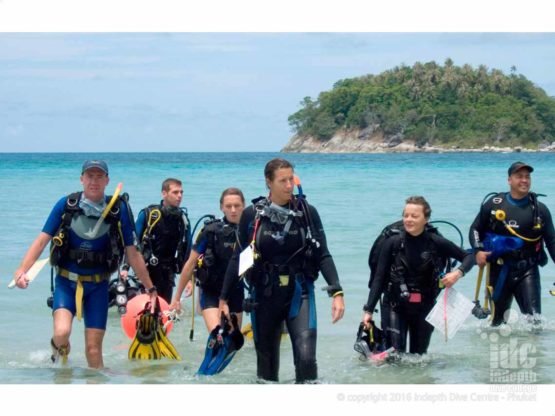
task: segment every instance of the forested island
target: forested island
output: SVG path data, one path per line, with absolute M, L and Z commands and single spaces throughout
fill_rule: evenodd
M 416 63 L 412 66 L 401 65 L 377 75 L 369 75 L 337 81 L 330 91 L 321 92 L 316 100 L 306 96 L 301 103 L 301 109 L 287 119 L 295 134 L 281 151 L 288 152 L 385 152 L 408 151 L 551 151 L 555 150 L 555 100 L 512 67 L 509 76 L 497 69 L 488 69 L 484 64 L 475 69 L 469 65 L 457 66 L 448 58 L 442 67 L 435 62 Z

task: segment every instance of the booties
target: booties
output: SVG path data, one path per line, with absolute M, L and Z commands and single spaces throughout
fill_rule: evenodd
M 68 340 L 68 344 L 63 346 L 57 347 L 54 342 L 52 337 L 51 341 L 51 345 L 52 351 L 51 360 L 53 363 L 57 363 L 60 359 L 61 357 L 61 361 L 64 365 L 67 363 L 68 357 L 70 350 L 70 344 Z

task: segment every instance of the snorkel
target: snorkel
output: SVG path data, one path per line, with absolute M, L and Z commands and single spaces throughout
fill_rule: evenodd
M 296 175 L 294 175 L 294 183 L 297 188 L 298 192 L 298 197 L 300 198 L 304 198 L 305 196 L 303 192 L 301 183 L 300 178 Z
M 117 186 L 113 195 L 111 199 L 103 211 L 101 215 L 98 219 L 93 229 L 86 232 L 85 233 L 86 236 L 92 239 L 96 237 L 102 223 L 116 202 L 124 184 L 120 182 Z

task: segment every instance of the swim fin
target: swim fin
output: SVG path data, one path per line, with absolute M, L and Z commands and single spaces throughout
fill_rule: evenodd
M 251 323 L 247 323 L 241 330 L 242 334 L 247 338 L 249 339 L 253 339 L 253 332 L 252 325 Z M 555 290 L 553 295 L 554 297 L 555 295 Z
M 242 327 L 241 332 L 245 338 L 252 340 L 254 337 L 254 331 L 250 322 Z M 284 340 L 288 335 L 288 331 L 284 321 L 282 324 L 281 339 Z M 555 295 L 555 290 L 553 295 L 554 297 Z
M 156 341 L 161 352 L 161 356 L 171 359 L 177 360 L 181 360 L 181 356 L 176 350 L 174 346 L 171 341 L 167 338 L 166 333 L 162 325 L 159 324 L 156 333 Z
M 220 362 L 216 369 L 215 374 L 219 373 L 224 370 L 231 361 L 235 355 L 237 351 L 241 349 L 244 343 L 244 337 L 238 325 L 238 321 L 236 315 L 232 313 L 231 318 L 231 327 L 229 331 L 224 338 L 224 348 L 220 351 L 219 355 L 215 361 L 216 363 Z
M 385 350 L 385 337 L 382 330 L 376 326 L 375 321 L 370 321 L 370 325 L 369 329 L 365 329 L 363 322 L 360 323 L 357 333 L 356 340 L 353 346 L 355 351 L 361 354 L 361 359 L 364 360 L 372 357 L 374 354 L 382 352 Z
M 129 349 L 128 354 L 128 359 L 155 360 L 160 359 L 162 355 L 157 338 L 157 333 L 159 326 L 158 317 L 150 312 L 150 301 L 145 305 L 145 309 L 140 314 L 139 320 L 137 322 L 137 330 L 136 335 Z
M 371 353 L 369 342 L 369 336 L 368 331 L 364 328 L 364 324 L 361 322 L 358 329 L 355 343 L 354 343 L 353 347 L 355 351 L 361 354 L 361 359 L 368 359 Z
M 231 325 L 226 317 L 222 313 L 221 323 L 213 329 L 208 338 L 204 359 L 199 368 L 196 374 L 205 375 L 213 375 L 221 372 L 231 362 L 237 351 L 244 345 L 244 337 L 239 327 L 236 315 L 231 315 Z
M 204 358 L 196 374 L 205 375 L 211 375 L 215 374 L 215 370 L 217 367 L 215 363 L 216 358 L 220 352 L 220 349 L 223 348 L 223 340 L 222 336 L 223 332 L 223 328 L 218 324 L 211 332 L 208 338 Z

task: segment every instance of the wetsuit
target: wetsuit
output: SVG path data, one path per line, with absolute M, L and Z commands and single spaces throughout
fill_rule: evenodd
M 55 285 L 53 300 L 53 311 L 62 308 L 67 309 L 75 316 L 77 309 L 76 293 L 78 284 L 77 280 L 82 280 L 83 292 L 82 299 L 84 322 L 86 328 L 106 329 L 108 306 L 108 283 L 110 275 L 122 257 L 123 253 L 115 253 L 111 248 L 116 242 L 111 240 L 111 227 L 118 227 L 117 223 L 109 221 L 111 213 L 102 224 L 94 238 L 87 234 L 95 227 L 98 217 L 84 215 L 78 207 L 80 194 L 71 194 L 76 196 L 72 203 L 76 208 L 76 214 L 66 218 L 72 218 L 68 235 L 64 239 L 64 248 L 57 259 Z M 116 202 L 117 214 L 116 220 L 120 222 L 123 241 L 122 247 L 134 245 L 136 241 L 134 232 L 132 215 L 128 209 L 126 202 L 120 198 L 119 206 Z M 62 217 L 66 211 L 66 204 L 70 198 L 64 196 L 54 206 L 42 230 L 51 236 L 56 236 L 62 224 Z M 110 201 L 108 196 L 105 201 Z
M 536 199 L 535 194 L 529 193 L 527 197 L 519 200 L 514 199 L 508 192 L 491 196 L 482 206 L 470 228 L 469 237 L 470 242 L 475 251 L 484 251 L 484 243 L 487 233 L 503 236 L 514 236 L 506 227 L 505 223 L 521 236 L 534 241 L 523 241 L 523 247 L 504 254 L 498 259 L 491 259 L 490 284 L 494 289 L 492 296 L 495 308 L 492 325 L 497 326 L 504 322 L 505 313 L 510 307 L 514 296 L 519 306 L 521 313 L 529 315 L 541 314 L 540 276 L 538 267 L 546 264 L 547 256 L 543 248 L 543 242 L 553 260 L 555 257 L 555 233 L 551 215 L 547 207 Z M 506 217 L 504 221 L 496 219 L 495 214 L 498 210 L 504 211 Z
M 373 312 L 383 293 L 381 316 L 382 320 L 382 327 L 386 332 L 386 348 L 392 347 L 401 352 L 406 352 L 407 334 L 410 334 L 409 353 L 425 354 L 427 351 L 434 327 L 424 319 L 434 306 L 436 297 L 439 293 L 439 276 L 446 264 L 447 259 L 454 258 L 461 262 L 459 269 L 465 274 L 473 267 L 473 256 L 440 235 L 425 231 L 416 237 L 404 232 L 393 236 L 384 241 L 378 262 L 378 266 L 371 287 L 367 302 L 364 309 L 369 312 Z
M 149 274 L 153 283 L 156 287 L 159 295 L 169 303 L 171 302 L 172 294 L 175 283 L 175 274 L 180 272 L 189 254 L 190 228 L 185 212 L 180 208 L 163 206 L 162 202 L 158 205 L 152 205 L 140 211 L 137 218 L 136 228 L 140 243 L 140 248 L 146 263 Z M 159 220 L 156 215 L 160 215 Z
M 250 302 L 255 304 L 251 315 L 257 359 L 257 374 L 260 379 L 278 381 L 279 369 L 279 351 L 282 332 L 282 323 L 285 321 L 292 343 L 296 376 L 296 381 L 300 383 L 317 379 L 316 348 L 316 340 L 317 336 L 314 291 L 314 282 L 320 270 L 328 284 L 328 295 L 338 294 L 341 290 L 335 265 L 327 247 L 325 235 L 320 218 L 315 208 L 304 201 L 304 210 L 297 199 L 286 206 L 275 209 L 264 210 L 268 215 L 261 213 L 257 216 L 257 211 L 270 206 L 269 202 L 266 198 L 253 201 L 256 205 L 247 207 L 242 214 L 239 227 L 240 247 L 247 247 L 255 238 L 255 250 L 259 255 L 254 265 L 247 273 L 247 279 L 250 289 Z M 227 270 L 221 299 L 227 300 L 231 289 L 237 283 L 240 248 L 236 248 Z M 307 237 L 308 227 L 319 246 Z
M 229 223 L 225 218 L 222 220 L 216 220 L 206 224 L 198 236 L 192 249 L 203 256 L 202 262 L 202 266 L 197 268 L 196 275 L 197 283 L 201 288 L 200 305 L 203 310 L 209 308 L 219 308 L 219 298 L 222 288 L 226 270 L 230 259 L 233 253 L 235 245 L 238 243 L 237 224 Z M 238 282 L 231 291 L 229 297 L 229 306 L 230 312 L 237 313 L 243 312 L 244 288 L 242 282 Z

